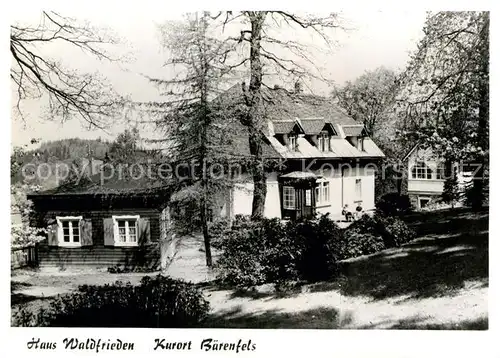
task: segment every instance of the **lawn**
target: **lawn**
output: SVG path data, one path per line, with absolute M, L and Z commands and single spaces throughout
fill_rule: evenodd
M 357 329 L 383 328 L 396 329 L 488 329 L 488 210 L 475 213 L 460 209 L 408 215 L 404 219 L 418 231 L 418 238 L 403 247 L 385 250 L 375 254 L 341 262 L 342 275 L 331 281 L 302 286 L 294 292 L 284 295 L 278 295 L 265 287 L 251 292 L 218 289 L 208 283 L 203 286 L 204 293 L 211 305 L 211 311 L 205 327 L 250 328 L 315 328 L 330 329 L 334 328 Z M 144 274 L 111 274 L 104 272 L 57 273 L 21 271 L 12 275 L 12 301 L 14 310 L 22 303 L 38 306 L 43 305 L 46 297 L 75 290 L 80 284 L 103 284 L 119 280 L 137 283 Z M 184 241 L 180 251 L 168 272 L 171 276 L 194 282 L 209 281 L 214 275 L 204 267 L 204 253 L 200 251 L 201 243 L 199 238 L 193 237 Z

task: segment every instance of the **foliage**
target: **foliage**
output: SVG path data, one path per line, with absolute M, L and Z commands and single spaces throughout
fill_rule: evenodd
M 21 217 L 21 222 L 20 226 L 11 226 L 11 246 L 21 246 L 32 245 L 45 239 L 46 229 L 36 228 L 30 226 L 30 216 L 33 210 L 33 203 L 27 199 L 27 194 L 40 190 L 40 187 L 35 185 L 20 184 L 11 185 L 11 213 L 18 213 Z
M 185 14 L 184 21 L 170 21 L 159 27 L 162 45 L 168 52 L 170 57 L 165 63 L 173 75 L 169 78 L 149 78 L 165 95 L 162 103 L 152 102 L 142 106 L 154 120 L 159 130 L 164 132 L 171 149 L 172 160 L 184 166 L 191 163 L 186 176 L 177 175 L 178 183 L 176 196 L 182 197 L 186 194 L 194 194 L 187 198 L 182 198 L 175 203 L 180 209 L 196 213 L 196 217 L 189 220 L 198 224 L 193 228 L 200 228 L 203 232 L 207 266 L 212 266 L 210 237 L 208 227 L 209 211 L 219 195 L 228 189 L 228 179 L 224 172 L 220 177 L 210 170 L 220 165 L 224 167 L 228 158 L 234 157 L 228 143 L 234 138 L 228 133 L 225 110 L 215 100 L 224 89 L 233 74 L 226 61 L 233 54 L 234 44 L 221 40 L 214 27 L 213 19 L 209 12 Z
M 27 246 L 32 245 L 44 240 L 46 238 L 47 230 L 42 228 L 35 228 L 27 225 L 23 225 L 18 227 L 14 226 L 11 227 L 11 246 L 16 247 Z
M 150 151 L 144 151 L 140 146 L 140 142 L 141 138 L 138 128 L 132 128 L 131 130 L 127 129 L 118 135 L 116 139 L 110 144 L 108 153 L 107 153 L 110 160 L 115 163 L 135 163 L 144 158 L 144 159 L 149 158 L 150 159 L 154 157 L 155 153 Z
M 376 215 L 373 219 L 375 221 L 378 232 L 383 237 L 386 248 L 393 247 L 398 247 L 416 238 L 416 232 L 407 225 L 404 221 L 397 217 L 389 216 L 380 216 Z
M 343 86 L 334 90 L 333 95 L 337 100 L 340 106 L 345 109 L 347 113 L 357 121 L 363 123 L 369 135 L 374 136 L 376 132 L 392 127 L 386 123 L 388 114 L 387 109 L 394 104 L 397 82 L 397 77 L 395 72 L 384 67 L 380 67 L 372 71 L 367 71 L 353 82 L 349 81 Z
M 84 160 L 90 156 L 97 159 L 104 159 L 109 147 L 110 143 L 99 139 L 95 140 L 90 140 L 75 138 L 70 138 L 61 140 L 42 142 L 39 148 L 29 150 L 25 147 L 15 147 L 11 157 L 11 180 L 12 184 L 27 183 L 41 185 L 45 189 L 50 189 L 60 184 L 59 179 L 64 177 L 74 169 L 74 164 L 79 172 L 85 165 Z M 47 169 L 47 173 L 44 169 L 39 176 L 35 171 L 39 168 Z M 21 170 L 24 166 L 25 172 Z M 69 171 L 64 170 L 68 168 Z
M 484 174 L 489 164 L 489 33 L 490 17 L 489 12 L 464 12 L 441 12 L 429 14 L 424 27 L 424 35 L 405 72 L 401 79 L 402 83 L 401 90 L 398 96 L 401 109 L 404 115 L 404 139 L 413 143 L 417 141 L 425 146 L 430 146 L 443 157 L 453 161 L 460 160 L 481 165 L 480 170 L 476 173 L 473 184 L 476 191 L 473 202 L 475 208 L 479 208 L 484 200 L 483 189 L 486 179 Z
M 403 195 L 396 193 L 389 193 L 382 196 L 376 204 L 376 207 L 379 213 L 383 215 L 401 215 L 409 212 L 413 209 L 408 195 Z
M 456 203 L 460 198 L 461 195 L 458 180 L 457 172 L 457 168 L 450 168 L 449 164 L 447 167 L 444 184 L 443 185 L 443 191 L 441 195 L 441 198 L 443 202 L 451 204 L 452 208 L 454 207 Z
M 400 246 L 414 239 L 416 234 L 405 222 L 396 217 L 377 215 L 373 217 L 364 215 L 345 229 L 341 229 L 326 214 L 317 219 L 292 221 L 284 223 L 277 219 L 250 220 L 249 217 L 241 216 L 236 218 L 230 230 L 226 230 L 220 243 L 221 255 L 217 263 L 218 278 L 222 284 L 239 287 L 248 287 L 268 283 L 273 283 L 280 287 L 290 282 L 303 280 L 312 282 L 329 279 L 337 273 L 337 261 L 374 253 L 387 248 Z
M 258 285 L 266 282 L 266 273 L 264 265 L 265 260 L 264 256 L 267 252 L 266 232 L 263 231 L 262 222 L 235 220 L 235 224 L 231 230 L 227 232 L 221 244 L 221 248 L 222 252 L 216 264 L 217 274 L 217 278 L 221 283 L 239 287 L 246 287 Z
M 327 215 L 323 215 L 317 220 L 307 220 L 296 222 L 289 222 L 287 225 L 287 235 L 300 249 L 297 265 L 297 269 L 300 278 L 309 281 L 316 281 L 328 279 L 335 273 L 337 268 L 336 264 L 338 257 L 334 249 L 335 242 L 342 236 L 342 232 L 334 221 L 330 219 Z
M 386 248 L 382 235 L 380 234 L 378 226 L 374 219 L 364 214 L 360 219 L 351 224 L 343 233 L 335 243 L 335 251 L 341 260 L 374 253 L 382 250 Z
M 125 284 L 119 281 L 111 285 L 97 286 L 80 285 L 78 293 L 66 294 L 51 300 L 48 309 L 42 308 L 35 312 L 28 307 L 21 308 L 16 314 L 13 325 L 38 327 L 42 326 L 63 327 L 144 327 L 179 328 L 195 326 L 206 317 L 209 309 L 209 303 L 205 300 L 201 291 L 190 283 L 159 275 L 155 277 L 144 276 L 139 286 L 134 286 L 129 283 Z
M 218 218 L 214 221 L 209 224 L 208 228 L 211 239 L 212 246 L 217 249 L 220 248 L 221 243 L 225 234 L 230 228 L 230 222 L 228 218 L 222 217 L 223 218 Z
M 272 282 L 279 286 L 288 281 L 300 280 L 315 281 L 330 277 L 336 270 L 336 256 L 332 250 L 332 242 L 336 241 L 341 234 L 340 230 L 332 220 L 325 216 L 317 220 L 311 220 L 291 221 L 285 224 L 277 219 L 248 220 L 245 216 L 236 218 L 231 229 L 225 233 L 221 246 L 222 253 L 217 263 L 218 277 L 221 282 L 239 287 L 246 287 Z

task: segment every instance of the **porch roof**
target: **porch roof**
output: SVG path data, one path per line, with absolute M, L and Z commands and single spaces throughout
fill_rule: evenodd
M 296 179 L 305 179 L 303 180 L 310 179 L 317 179 L 322 177 L 310 172 L 295 171 L 280 176 L 281 178 Z
M 300 182 L 304 182 L 317 181 L 315 180 L 321 178 L 321 176 L 310 172 L 306 172 L 294 171 L 296 172 L 291 172 L 286 174 L 280 175 L 281 180 L 282 179 L 286 179 L 288 181 Z

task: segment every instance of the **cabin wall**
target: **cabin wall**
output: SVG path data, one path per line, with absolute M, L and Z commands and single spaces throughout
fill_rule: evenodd
M 39 267 L 57 267 L 62 268 L 78 266 L 88 266 L 105 268 L 117 265 L 130 267 L 137 266 L 158 267 L 160 260 L 159 242 L 160 238 L 160 210 L 143 208 L 139 209 L 108 209 L 87 211 L 83 208 L 78 210 L 49 210 L 37 213 L 36 226 L 41 227 L 47 227 L 49 222 L 59 216 L 81 216 L 85 219 L 90 219 L 92 223 L 92 245 L 72 248 L 55 246 L 49 246 L 47 240 L 42 241 L 39 246 Z M 104 235 L 103 220 L 114 215 L 138 215 L 142 218 L 149 218 L 151 243 L 133 247 L 104 246 Z

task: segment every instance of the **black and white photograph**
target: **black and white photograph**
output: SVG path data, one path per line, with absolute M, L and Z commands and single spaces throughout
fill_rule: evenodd
M 258 10 L 250 11 L 164 10 L 149 8 L 112 13 L 89 7 L 84 11 L 33 6 L 13 14 L 10 26 L 10 203 L 10 327 L 271 329 L 346 330 L 451 330 L 484 331 L 489 330 L 489 306 L 490 46 L 490 11 L 438 11 L 415 8 L 344 9 L 333 4 L 330 11 Z M 226 345 L 210 339 L 192 343 L 200 350 L 258 351 L 259 343 L 246 332 L 239 341 Z M 157 340 L 155 349 L 191 350 L 190 343 L 174 342 Z M 108 343 L 96 343 L 105 351 Z

